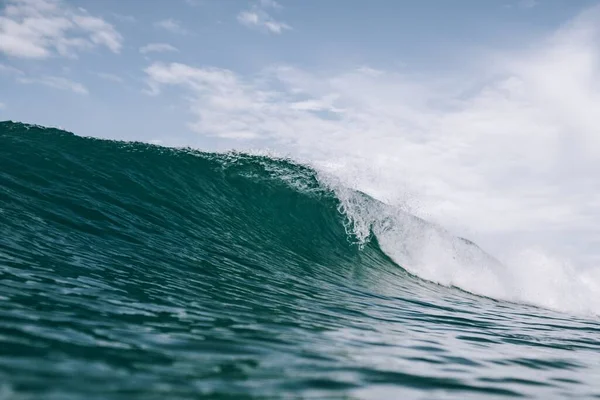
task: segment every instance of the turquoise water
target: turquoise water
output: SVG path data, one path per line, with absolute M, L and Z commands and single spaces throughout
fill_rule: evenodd
M 0 399 L 230 399 L 297 398 L 367 399 L 600 398 L 600 324 L 597 317 L 577 316 L 471 294 L 458 288 L 436 285 L 409 273 L 381 250 L 376 234 L 363 235 L 338 192 L 322 182 L 317 171 L 288 161 L 241 154 L 216 154 L 78 137 L 58 130 L 7 122 L 0 123 Z M 368 209 L 383 207 L 373 199 L 354 193 Z M 489 257 L 469 241 L 461 242 L 481 259 Z

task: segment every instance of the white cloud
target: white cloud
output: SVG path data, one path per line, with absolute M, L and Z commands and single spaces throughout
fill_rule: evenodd
M 185 35 L 189 34 L 189 31 L 182 27 L 180 22 L 171 18 L 163 20 L 162 20 L 155 23 L 155 26 L 159 28 L 164 29 L 172 33 L 176 34 Z
M 204 4 L 204 1 L 202 0 L 184 0 L 186 4 L 193 7 L 200 6 Z
M 539 3 L 537 0 L 520 0 L 518 4 L 519 8 L 530 9 L 535 7 L 540 4 Z
M 145 54 L 152 52 L 178 52 L 179 50 L 175 47 L 169 44 L 165 43 L 151 43 L 144 46 L 139 49 L 140 53 Z
M 0 75 L 22 75 L 25 73 L 24 72 L 14 67 L 0 63 Z
M 282 7 L 277 1 L 273 0 L 260 0 L 258 4 L 264 8 L 268 8 L 281 9 Z
M 123 83 L 123 79 L 117 75 L 109 73 L 97 73 L 96 75 L 101 78 L 105 80 L 110 81 L 116 83 Z
M 285 30 L 290 30 L 293 28 L 284 22 L 277 21 L 269 14 L 264 10 L 268 8 L 279 9 L 283 8 L 275 0 L 261 0 L 250 9 L 252 10 L 246 10 L 239 13 L 237 19 L 239 23 L 249 28 L 262 30 L 263 31 L 277 34 L 281 34 Z
M 58 89 L 72 91 L 79 94 L 88 94 L 88 90 L 84 85 L 62 77 L 51 76 L 35 77 L 29 76 L 21 70 L 11 66 L 0 63 L 0 76 L 5 75 L 10 76 L 18 82 L 24 84 L 39 84 Z M 123 81 L 115 75 L 102 73 L 96 74 L 101 78 L 117 82 Z
M 1 102 L 0 103 L 0 110 L 2 110 L 6 107 L 5 103 Z
M 184 88 L 194 120 L 189 126 L 198 133 L 225 138 L 266 139 L 284 151 L 328 165 L 348 184 L 390 202 L 406 198 L 406 190 L 414 194 L 411 205 L 418 214 L 493 247 L 499 246 L 498 237 L 531 240 L 569 251 L 564 234 L 590 248 L 600 245 L 596 224 L 600 217 L 600 184 L 596 178 L 600 170 L 596 162 L 600 154 L 600 50 L 599 8 L 584 14 L 530 50 L 491 56 L 481 62 L 485 67 L 467 79 L 459 76 L 418 77 L 366 68 L 333 74 L 312 73 L 290 67 L 274 67 L 262 72 L 259 78 L 247 78 L 225 69 L 195 67 L 187 65 L 154 63 L 146 69 L 150 91 L 157 95 L 166 85 Z
M 87 95 L 89 92 L 85 86 L 77 82 L 61 77 L 49 76 L 45 76 L 40 78 L 19 78 L 18 82 L 25 84 L 39 84 L 47 86 L 53 88 L 61 90 L 71 91 L 78 94 Z
M 384 72 L 384 71 L 376 69 L 367 66 L 363 66 L 359 68 L 358 67 L 357 71 L 366 75 L 373 77 L 377 77 L 385 73 Z
M 128 15 L 124 15 L 116 13 L 112 13 L 112 16 L 117 20 L 121 22 L 128 23 L 133 23 L 137 22 L 137 19 L 135 17 Z
M 96 45 L 103 45 L 110 49 L 113 53 L 118 53 L 121 48 L 122 38 L 114 29 L 111 25 L 102 19 L 85 15 L 73 15 L 73 20 L 78 27 L 88 32 L 89 32 L 89 40 Z
M 70 7 L 60 0 L 7 0 L 5 6 L 0 15 L 0 51 L 10 56 L 15 57 L 39 59 L 47 58 L 57 53 L 62 56 L 76 57 L 78 51 L 91 49 L 98 46 L 102 46 L 117 54 L 121 50 L 123 38 L 112 25 L 100 18 L 92 16 L 82 8 L 75 9 Z

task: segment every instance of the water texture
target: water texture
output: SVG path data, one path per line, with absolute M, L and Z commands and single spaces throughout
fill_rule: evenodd
M 600 324 L 597 317 L 575 315 L 469 293 L 469 288 L 438 285 L 409 267 L 414 258 L 407 244 L 430 237 L 418 234 L 433 229 L 427 222 L 408 215 L 403 220 L 380 217 L 386 206 L 362 194 L 328 184 L 316 170 L 286 160 L 235 153 L 219 154 L 79 137 L 59 130 L 8 122 L 0 123 L 0 399 L 234 399 L 303 398 L 362 399 L 600 398 Z M 447 263 L 469 262 L 467 270 L 503 267 L 470 241 L 454 238 L 457 255 Z M 402 231 L 403 221 L 414 227 Z

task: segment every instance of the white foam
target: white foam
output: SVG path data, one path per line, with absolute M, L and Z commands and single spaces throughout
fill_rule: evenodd
M 522 249 L 513 252 L 501 262 L 488 254 L 475 244 L 454 235 L 441 227 L 416 217 L 402 209 L 379 202 L 359 192 L 347 188 L 337 179 L 322 173 L 322 181 L 334 190 L 340 201 L 340 210 L 348 218 L 347 229 L 362 245 L 374 234 L 382 250 L 407 271 L 423 279 L 447 286 L 455 286 L 472 293 L 498 299 L 529 304 L 565 312 L 587 315 L 600 315 L 600 269 L 594 268 L 579 270 L 566 260 L 551 256 L 540 249 Z

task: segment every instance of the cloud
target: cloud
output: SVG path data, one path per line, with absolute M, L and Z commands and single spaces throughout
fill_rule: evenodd
M 133 23 L 137 22 L 137 19 L 133 16 L 120 14 L 116 13 L 112 13 L 113 18 L 121 22 L 128 23 Z
M 123 79 L 120 77 L 114 74 L 108 73 L 97 73 L 96 75 L 101 78 L 105 80 L 110 81 L 116 83 L 123 83 Z
M 12 77 L 17 82 L 24 84 L 39 84 L 58 89 L 72 91 L 79 94 L 88 94 L 87 88 L 81 84 L 62 77 L 51 76 L 35 77 L 29 76 L 21 70 L 11 66 L 0 63 L 0 76 L 4 75 Z M 104 79 L 121 82 L 120 78 L 115 75 L 110 74 L 98 73 L 97 75 Z
M 182 27 L 180 22 L 171 18 L 168 19 L 162 20 L 155 23 L 155 26 L 159 28 L 164 29 L 172 33 L 182 35 L 186 35 L 190 32 Z
M 71 91 L 77 94 L 86 95 L 89 93 L 85 86 L 77 82 L 61 77 L 49 76 L 45 76 L 40 78 L 19 78 L 17 81 L 24 84 L 39 84 L 53 88 L 61 90 Z
M 92 16 L 82 8 L 74 9 L 59 0 L 7 0 L 0 16 L 0 51 L 9 56 L 22 58 L 43 59 L 56 54 L 63 56 L 76 57 L 78 51 L 87 50 L 100 46 L 105 47 L 114 53 L 118 53 L 122 46 L 123 38 L 112 25 L 100 18 Z
M 193 7 L 200 6 L 204 4 L 204 1 L 202 0 L 184 0 L 186 4 Z
M 277 1 L 273 0 L 260 0 L 258 4 L 262 7 L 265 8 L 281 9 L 283 8 Z
M 12 76 L 19 75 L 24 75 L 24 72 L 14 67 L 0 63 L 0 75 L 14 75 Z
M 520 0 L 518 4 L 519 8 L 530 9 L 535 7 L 540 4 L 539 3 L 537 0 Z
M 577 253 L 583 248 L 596 248 L 600 243 L 596 223 L 600 218 L 600 184 L 596 178 L 600 171 L 596 161 L 600 155 L 600 50 L 600 8 L 594 8 L 568 23 L 554 34 L 524 51 L 485 55 L 476 63 L 483 66 L 468 77 L 455 75 L 417 76 L 365 67 L 333 73 L 311 72 L 288 66 L 276 66 L 265 70 L 255 78 L 242 76 L 226 69 L 197 67 L 175 63 L 154 63 L 146 69 L 149 91 L 157 96 L 166 86 L 184 89 L 192 120 L 189 128 L 203 135 L 244 140 L 231 144 L 238 148 L 253 147 L 253 139 L 265 140 L 280 150 L 317 163 L 337 174 L 343 182 L 391 203 L 404 200 L 412 192 L 410 206 L 419 215 L 493 246 L 499 246 L 498 238 L 538 242 Z M 568 245 L 574 241 L 581 245 L 574 250 Z
M 5 109 L 6 105 L 4 104 L 6 103 L 0 102 L 0 110 L 1 110 Z
M 264 10 L 268 8 L 277 9 L 283 8 L 275 0 L 261 0 L 249 10 L 242 11 L 237 15 L 237 19 L 240 24 L 252 29 L 256 29 L 271 33 L 280 34 L 284 31 L 293 29 L 289 25 L 284 22 L 277 21 L 269 14 Z
M 151 43 L 144 46 L 139 49 L 140 53 L 145 54 L 152 52 L 178 52 L 179 50 L 175 47 L 169 44 L 165 43 Z
M 364 66 L 359 68 L 358 67 L 357 71 L 366 75 L 373 77 L 377 77 L 385 73 L 384 72 L 384 71 L 373 68 L 366 66 Z

